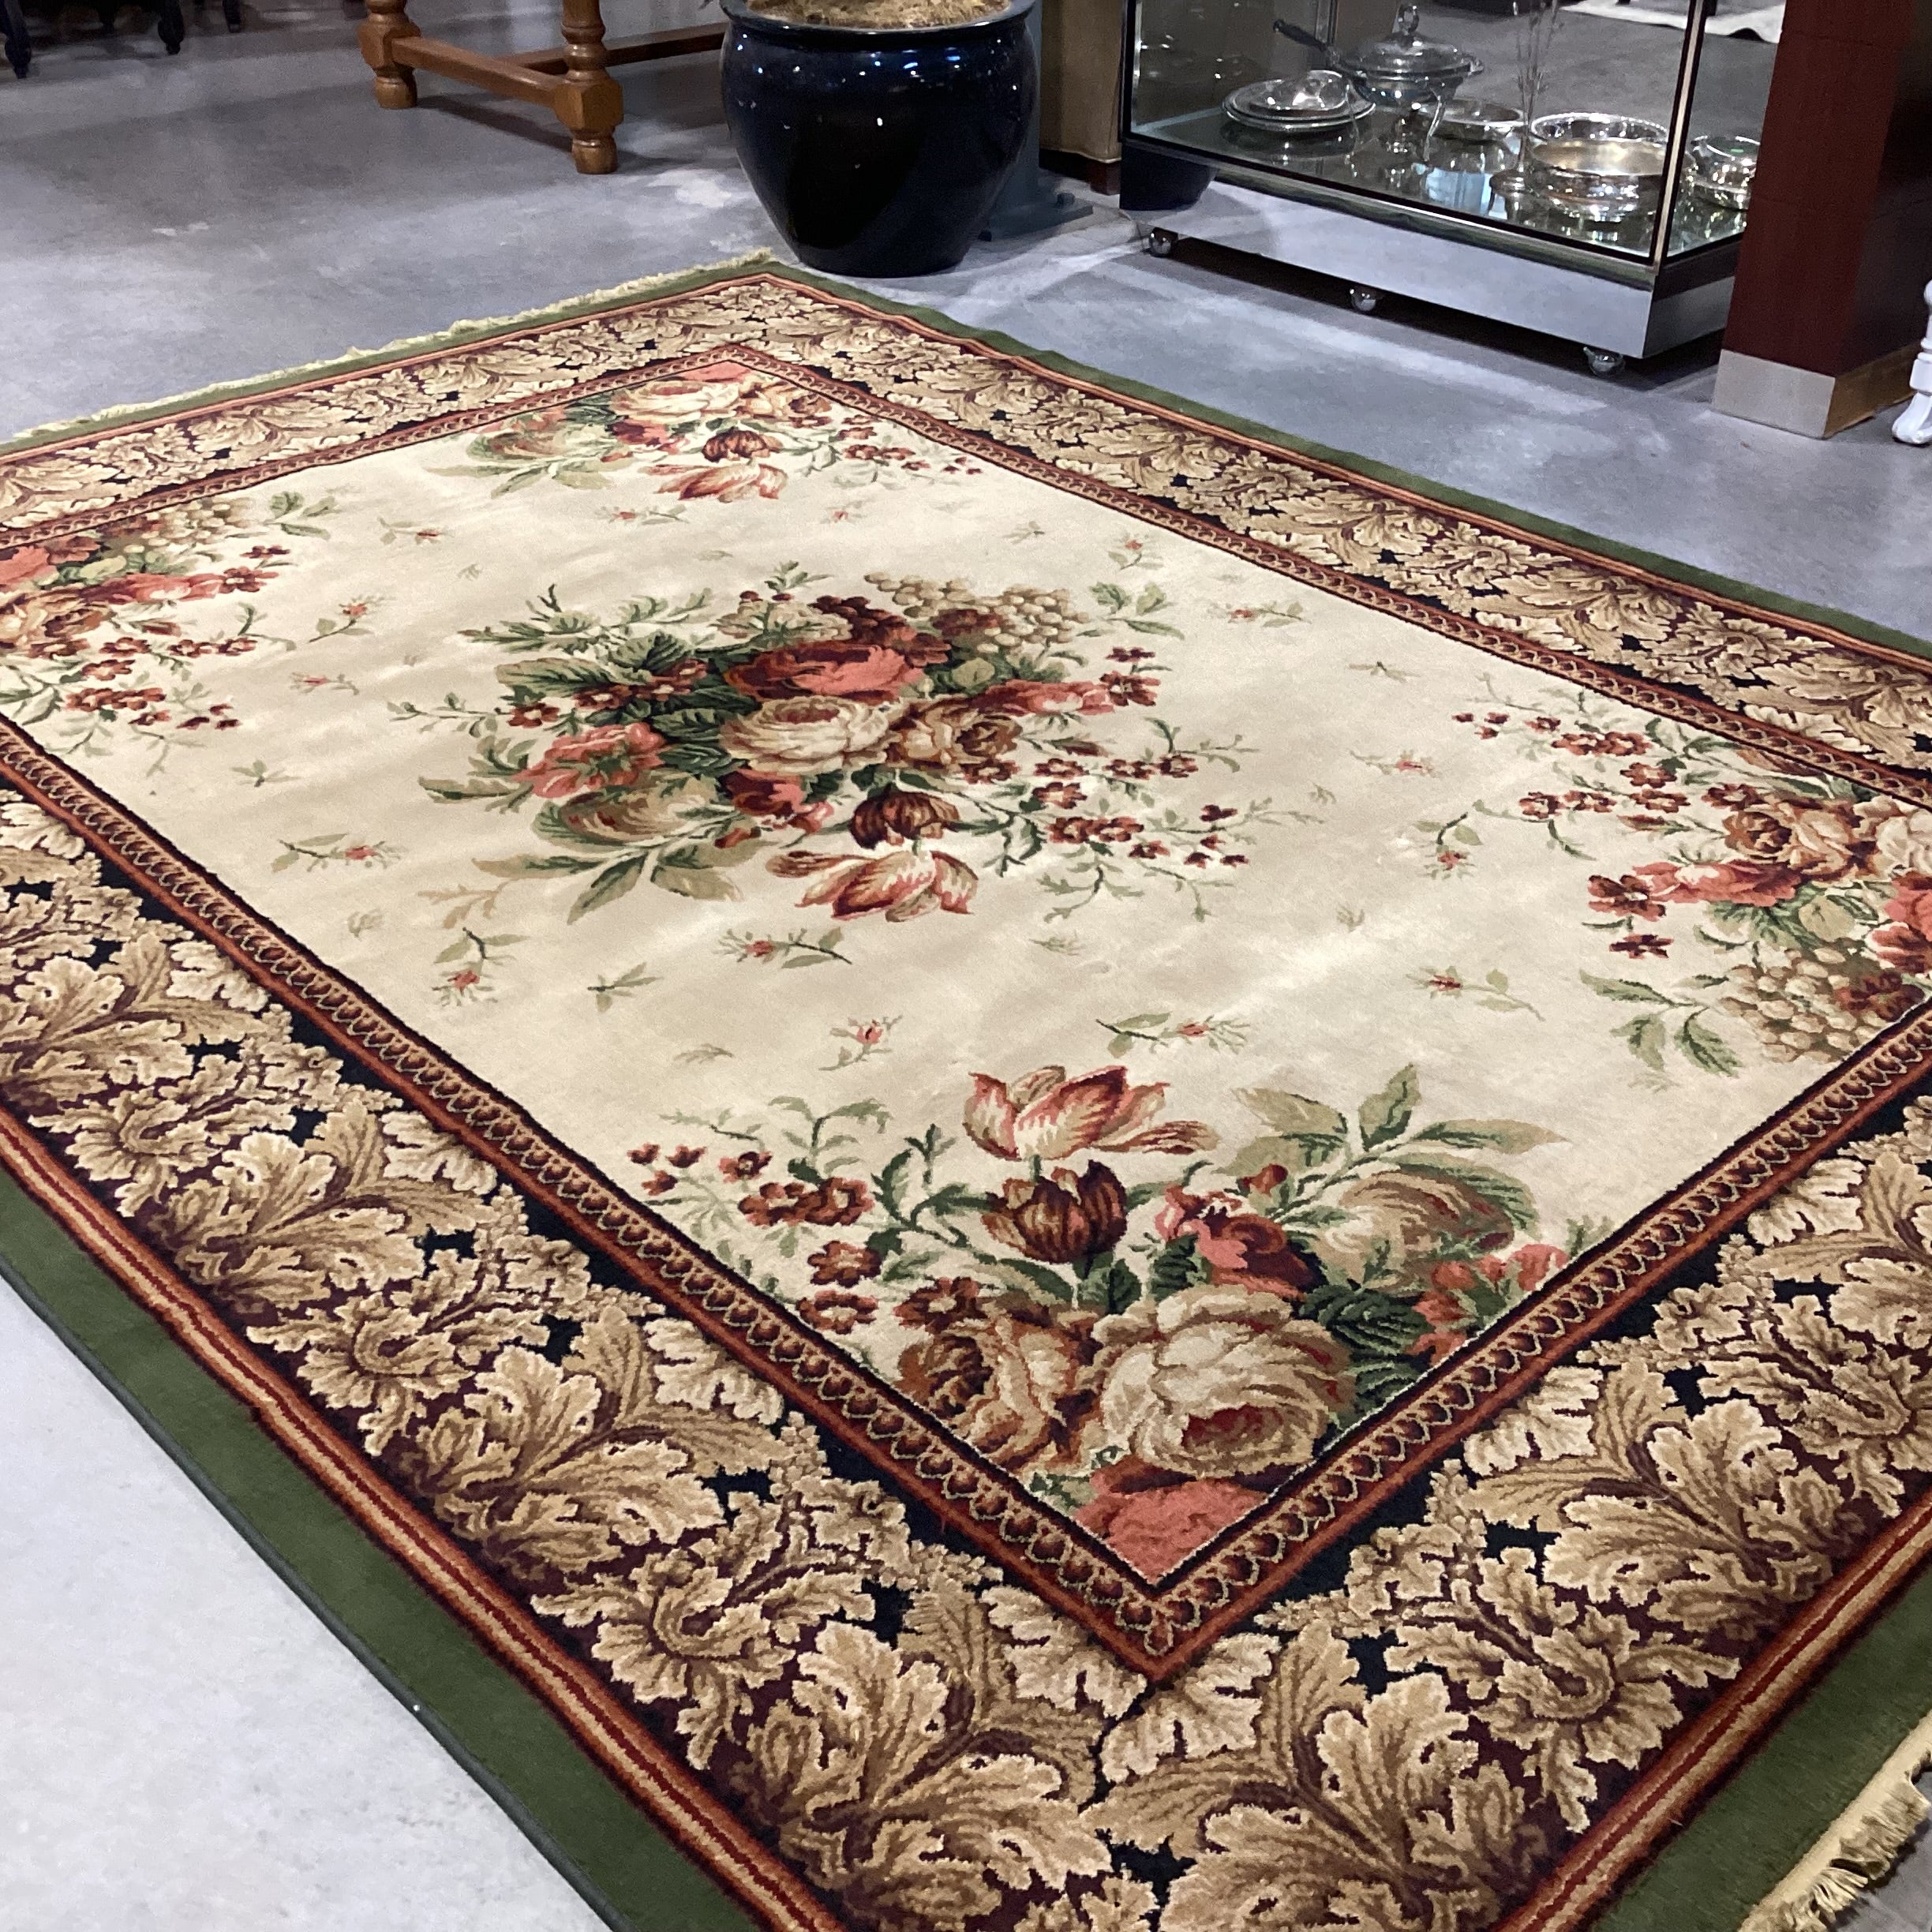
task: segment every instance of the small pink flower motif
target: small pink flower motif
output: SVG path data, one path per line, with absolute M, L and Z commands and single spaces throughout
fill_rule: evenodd
M 1454 871 L 1466 863 L 1467 855 L 1462 851 L 1453 848 L 1445 848 L 1438 852 L 1436 856 L 1436 863 L 1445 871 Z
M 363 844 L 345 848 L 341 855 L 346 860 L 359 863 L 365 862 L 376 857 L 377 849 L 374 845 Z
M 339 605 L 340 614 L 353 621 L 359 620 L 368 614 L 372 606 L 368 601 L 352 601 Z
M 848 1036 L 856 1043 L 864 1046 L 876 1046 L 885 1039 L 888 1029 L 886 1023 L 878 1020 L 852 1022 Z
M 459 993 L 468 993 L 481 983 L 481 974 L 473 968 L 462 968 L 456 970 L 446 975 L 446 983 L 451 990 Z

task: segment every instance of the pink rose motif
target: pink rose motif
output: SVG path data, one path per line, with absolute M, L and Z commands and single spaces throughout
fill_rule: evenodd
M 24 546 L 0 558 L 0 589 L 32 578 L 52 567 L 52 559 L 47 549 L 36 546 Z
M 1245 1210 L 1234 1196 L 1223 1193 L 1194 1196 L 1173 1185 L 1168 1189 L 1155 1222 L 1156 1232 L 1168 1242 L 1192 1235 L 1198 1253 L 1208 1262 L 1215 1283 L 1237 1285 L 1296 1300 L 1320 1282 L 1319 1270 L 1271 1219 Z
M 864 699 L 886 699 L 922 676 L 922 667 L 941 653 L 919 646 L 908 635 L 905 649 L 847 638 L 809 642 L 772 650 L 726 672 L 727 683 L 762 700 L 814 695 Z
M 1074 1512 L 1076 1522 L 1099 1537 L 1139 1574 L 1156 1582 L 1222 1530 L 1251 1512 L 1263 1500 L 1256 1491 L 1238 1484 L 1215 1479 L 1176 1481 L 1129 1457 L 1096 1472 L 1091 1481 L 1095 1500 Z
M 1645 879 L 1657 897 L 1674 903 L 1728 903 L 1763 906 L 1778 904 L 1792 897 L 1803 882 L 1801 875 L 1786 866 L 1746 859 L 1742 860 L 1677 865 L 1656 863 L 1636 867 L 1634 876 Z
M 1887 919 L 1908 927 L 1923 938 L 1932 939 L 1932 875 L 1908 871 L 1893 880 L 1893 895 L 1882 908 Z
M 97 601 L 114 604 L 140 602 L 153 603 L 210 595 L 218 579 L 206 573 L 189 577 L 173 577 L 152 573 L 135 572 L 108 580 L 89 593 Z
M 990 687 L 977 700 L 983 707 L 1009 713 L 1049 714 L 1075 712 L 1089 715 L 1105 714 L 1116 708 L 1114 697 L 1099 684 L 1090 682 L 1056 682 L 1014 680 Z
M 1084 1150 L 1194 1151 L 1215 1146 L 1218 1136 L 1202 1122 L 1181 1121 L 1150 1125 L 1165 1100 L 1166 1083 L 1129 1086 L 1125 1067 L 1115 1065 L 1070 1080 L 1061 1066 L 1043 1067 L 1009 1084 L 986 1074 L 977 1074 L 963 1122 L 972 1139 L 985 1151 L 1011 1160 L 1060 1160 Z
M 805 805 L 803 780 L 791 774 L 769 774 L 743 769 L 728 774 L 724 783 L 733 804 L 747 814 L 788 820 Z
M 565 799 L 589 791 L 628 787 L 660 762 L 657 754 L 666 741 L 648 725 L 641 722 L 599 727 L 584 734 L 556 739 L 525 775 L 534 795 L 547 799 Z

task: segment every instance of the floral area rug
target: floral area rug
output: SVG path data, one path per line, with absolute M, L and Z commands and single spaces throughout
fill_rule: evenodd
M 1932 1035 L 1932 686 L 1909 657 L 1470 515 L 820 286 L 754 271 L 38 443 L 0 460 L 0 1097 L 6 1160 L 391 1549 L 563 1713 L 586 1747 L 770 1925 L 927 1932 L 1204 1932 L 1230 1926 L 1462 1932 L 1580 1925 L 1921 1561 L 1932 1533 L 1932 1114 L 1918 1097 Z

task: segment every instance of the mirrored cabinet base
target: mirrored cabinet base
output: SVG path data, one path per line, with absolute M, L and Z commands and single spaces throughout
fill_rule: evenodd
M 1722 328 L 1752 181 L 1780 9 L 1747 0 L 1133 0 L 1126 80 L 1121 207 L 1138 219 L 1157 253 L 1184 235 L 1334 275 L 1356 291 L 1361 308 L 1391 292 L 1572 339 L 1601 373 Z

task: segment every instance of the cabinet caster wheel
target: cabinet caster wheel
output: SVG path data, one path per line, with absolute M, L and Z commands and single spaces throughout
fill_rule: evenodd
M 1607 378 L 1618 375 L 1626 368 L 1627 358 L 1623 353 L 1585 346 L 1582 351 L 1587 367 L 1593 376 Z
M 1350 286 L 1348 292 L 1350 305 L 1358 313 L 1372 314 L 1377 311 L 1384 298 L 1383 291 L 1364 286 Z
M 1158 259 L 1171 256 L 1176 238 L 1172 233 L 1159 228 L 1155 228 L 1148 231 L 1144 238 L 1145 252 Z

